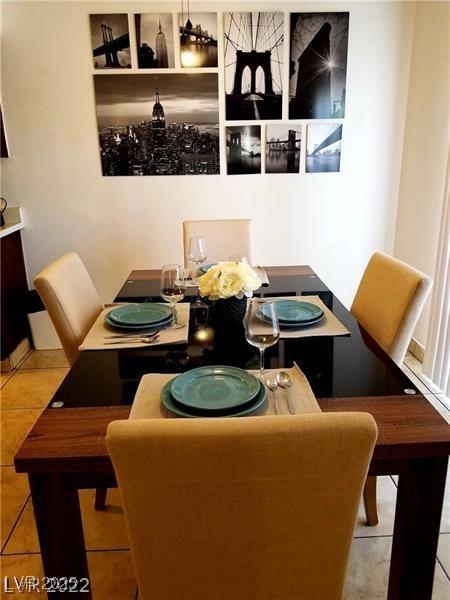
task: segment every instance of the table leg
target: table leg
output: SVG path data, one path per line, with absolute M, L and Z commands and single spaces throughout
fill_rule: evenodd
M 73 597 L 73 591 L 69 592 L 69 587 L 73 587 L 76 581 L 76 591 L 84 590 L 83 600 L 91 600 L 89 576 L 83 530 L 78 493 L 77 489 L 69 485 L 63 474 L 48 474 L 30 474 L 29 479 L 34 510 L 45 576 L 55 578 L 55 584 L 56 590 L 49 595 L 53 598 Z M 65 588 L 65 580 L 60 578 L 72 578 Z
M 414 460 L 411 464 L 411 469 L 399 475 L 392 551 L 388 593 L 388 600 L 431 600 L 441 517 L 448 460 L 447 456 Z

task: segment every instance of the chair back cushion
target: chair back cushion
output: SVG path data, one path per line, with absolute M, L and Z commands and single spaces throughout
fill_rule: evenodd
M 34 280 L 35 286 L 47 310 L 59 337 L 69 363 L 72 365 L 78 355 L 78 348 L 103 308 L 93 283 L 80 257 L 75 253 L 69 253 L 57 259 L 43 270 Z
M 431 287 L 431 279 L 419 271 L 401 261 L 382 253 L 375 253 L 370 260 L 366 268 L 355 296 L 351 311 L 361 325 L 391 357 L 398 365 L 402 362 L 405 355 L 415 326 L 417 322 Z
M 107 442 L 121 493 L 141 600 L 217 600 L 244 599 L 273 600 L 301 599 L 308 600 L 336 600 L 342 597 L 346 567 L 361 495 L 376 437 L 376 426 L 372 417 L 364 413 L 331 413 L 310 415 L 209 419 L 159 419 L 116 421 L 108 426 Z
M 214 263 L 220 261 L 228 261 L 231 254 L 244 254 L 247 258 L 250 264 L 253 264 L 252 231 L 252 221 L 249 219 L 241 219 L 239 220 L 214 220 L 184 221 L 183 226 L 184 254 L 185 267 L 189 267 L 189 261 L 188 257 L 189 249 L 189 240 L 191 236 L 200 235 L 204 238 L 208 257 L 206 263 Z

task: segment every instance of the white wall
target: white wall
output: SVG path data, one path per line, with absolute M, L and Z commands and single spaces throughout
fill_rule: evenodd
M 47 263 L 66 251 L 77 250 L 89 268 L 104 300 L 110 300 L 131 268 L 155 268 L 164 263 L 182 260 L 181 221 L 191 218 L 251 217 L 254 221 L 257 262 L 261 264 L 310 264 L 346 303 L 350 302 L 368 257 L 376 248 L 391 252 L 393 248 L 414 12 L 413 3 L 288 2 L 191 3 L 191 9 L 258 9 L 295 11 L 350 10 L 350 24 L 347 84 L 347 105 L 343 136 L 341 174 L 160 177 L 102 177 L 98 150 L 88 13 L 148 11 L 162 9 L 179 10 L 180 2 L 88 2 L 25 3 L 19 1 L 2 3 L 2 98 L 11 158 L 3 161 L 3 194 L 11 204 L 24 206 L 26 228 L 23 236 L 30 280 Z M 225 108 L 221 97 L 222 120 Z
M 405 132 L 395 247 L 396 256 L 433 277 L 434 273 L 446 178 L 449 137 L 449 8 L 448 2 L 422 2 L 417 3 Z M 413 337 L 424 347 L 426 340 L 430 309 L 431 294 Z

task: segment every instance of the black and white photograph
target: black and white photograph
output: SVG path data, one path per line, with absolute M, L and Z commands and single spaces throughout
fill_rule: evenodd
M 266 160 L 265 173 L 299 173 L 302 132 L 301 125 L 277 125 L 268 125 L 266 129 Z
M 226 127 L 227 161 L 227 174 L 232 175 L 255 174 L 261 173 L 261 125 L 246 125 L 244 126 L 234 126 Z
M 143 69 L 162 68 L 174 68 L 174 52 L 173 31 L 172 14 L 162 14 L 148 13 L 146 14 L 135 14 L 135 20 L 136 42 L 138 62 L 138 67 Z
M 349 13 L 322 13 L 291 13 L 291 32 L 289 102 L 289 119 L 320 119 L 341 118 L 345 117 L 346 83 L 349 21 Z
M 320 124 L 308 124 L 307 139 L 306 166 L 306 173 L 339 172 L 340 170 L 341 151 L 342 129 L 342 124 L 336 124 L 330 123 Z
M 220 170 L 219 156 L 218 74 L 203 73 L 199 74 L 147 73 L 124 75 L 94 75 L 96 104 L 102 171 L 104 176 L 188 175 L 218 174 Z
M 226 120 L 237 120 L 282 119 L 282 86 L 284 27 L 283 13 L 273 12 L 234 12 L 224 14 L 224 49 L 226 100 Z
M 180 63 L 182 67 L 189 68 L 218 67 L 217 50 L 217 13 L 190 13 L 188 9 L 188 12 L 183 12 L 179 16 L 180 50 Z
M 131 68 L 130 44 L 130 40 L 127 14 L 90 14 L 91 35 L 94 69 L 110 69 Z

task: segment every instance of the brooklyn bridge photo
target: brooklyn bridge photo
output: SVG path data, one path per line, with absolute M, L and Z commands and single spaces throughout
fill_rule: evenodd
M 317 123 L 308 125 L 307 140 L 306 167 L 306 173 L 335 172 L 340 172 L 341 147 L 342 133 L 342 124 L 325 123 L 321 124 Z
M 290 97 L 289 119 L 318 119 L 341 118 L 345 116 L 346 79 L 348 41 L 349 13 L 291 13 L 290 81 L 289 93 Z
M 283 13 L 271 12 L 243 12 L 241 13 L 225 13 L 224 24 L 225 80 L 226 92 L 226 120 L 282 119 L 282 76 L 284 29 Z
M 265 173 L 299 173 L 301 143 L 302 133 L 301 126 L 273 125 L 268 125 L 266 132 L 266 162 Z
M 258 125 L 250 125 L 248 126 L 231 126 L 226 128 L 227 160 L 227 172 L 229 175 L 238 174 L 257 174 L 261 173 L 261 127 Z
M 128 18 L 127 14 L 91 14 L 90 19 L 92 48 L 93 52 L 94 68 L 98 69 L 119 68 L 131 68 L 130 45 L 130 40 L 128 26 Z
M 138 68 L 174 68 L 174 50 L 173 35 L 172 14 L 159 14 L 149 13 L 147 14 L 135 14 L 136 43 L 138 62 Z
M 102 172 L 107 176 L 184 175 L 216 174 L 220 173 L 219 154 L 218 74 L 164 74 L 95 75 L 94 79 Z

